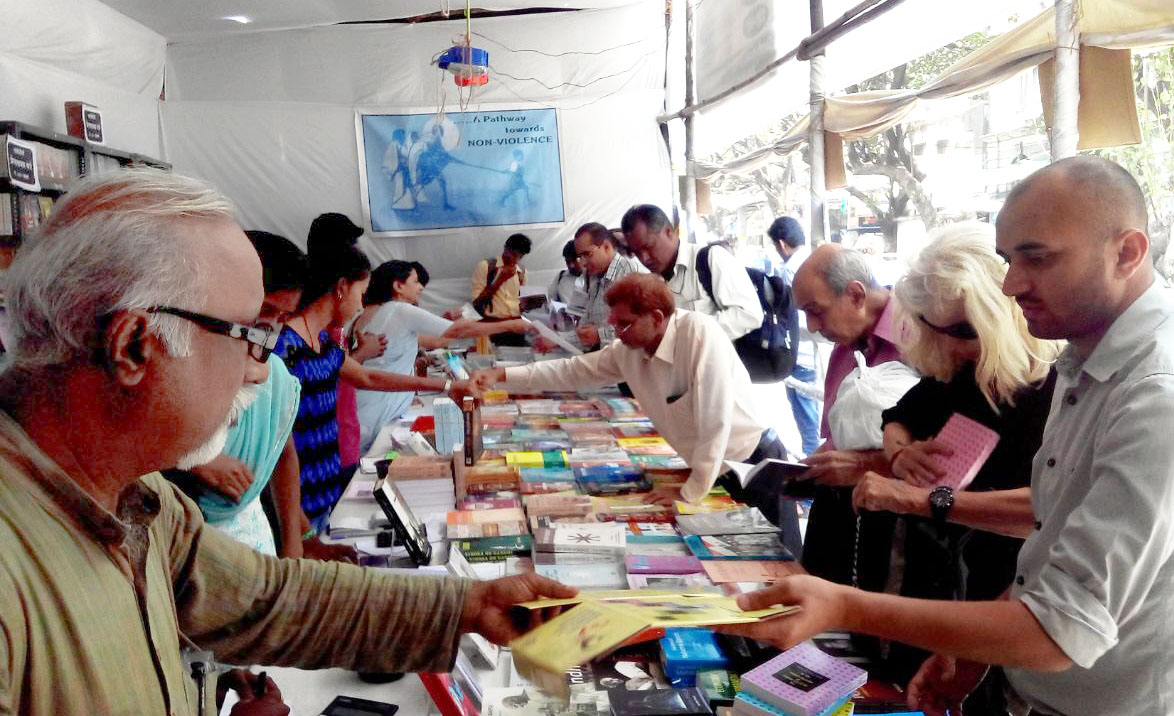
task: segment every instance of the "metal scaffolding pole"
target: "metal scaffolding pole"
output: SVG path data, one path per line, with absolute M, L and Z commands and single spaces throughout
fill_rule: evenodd
M 1079 80 L 1079 29 L 1078 24 L 1079 0 L 1055 0 L 1056 33 L 1055 62 L 1055 77 L 1053 91 L 1053 120 L 1051 130 L 1051 158 L 1053 162 L 1076 154 L 1079 139 L 1078 120 L 1078 108 L 1080 95 Z
M 822 244 L 827 240 L 827 216 L 825 200 L 825 167 L 823 121 L 824 97 L 824 55 L 822 51 L 817 55 L 810 57 L 810 114 L 811 118 L 809 140 L 810 166 L 810 220 L 809 237 L 811 246 Z M 824 24 L 822 0 L 810 0 L 810 11 L 811 31 L 813 35 L 821 30 Z
M 690 114 L 684 117 L 685 145 L 685 179 L 682 194 L 683 209 L 688 241 L 694 242 L 697 214 L 697 203 L 695 177 L 694 136 L 694 115 Z M 694 51 L 693 39 L 694 35 L 692 1 L 685 0 L 685 106 L 692 106 L 695 98 L 694 91 L 693 55 Z

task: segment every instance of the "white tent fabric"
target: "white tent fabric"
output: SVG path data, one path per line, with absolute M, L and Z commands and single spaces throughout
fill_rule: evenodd
M 921 100 L 942 99 L 977 92 L 1051 58 L 1055 42 L 1055 8 L 1050 8 L 960 60 L 923 88 L 904 92 L 872 92 L 828 97 L 824 113 L 825 129 L 849 140 L 872 136 L 902 121 Z M 1142 48 L 1174 43 L 1174 5 L 1167 0 L 1083 0 L 1080 19 L 1081 45 L 1117 49 Z M 795 149 L 803 142 L 803 128 L 798 125 L 776 143 L 726 165 L 698 164 L 697 176 L 706 178 L 722 172 L 747 172 Z
M 161 110 L 165 149 L 176 170 L 202 176 L 226 191 L 239 204 L 245 226 L 279 232 L 302 244 L 311 219 L 322 211 L 341 211 L 357 219 L 362 216 L 354 117 L 357 111 L 407 113 L 435 111 L 439 88 L 444 88 L 448 111 L 459 111 L 456 86 L 428 63 L 464 29 L 463 20 L 412 25 L 348 25 L 175 43 L 168 49 L 167 96 Z M 655 119 L 664 106 L 664 5 L 650 0 L 613 9 L 495 18 L 474 22 L 474 43 L 490 50 L 491 81 L 474 95 L 473 110 L 550 106 L 558 108 L 566 218 L 563 228 L 523 230 L 536 242 L 528 264 L 539 269 L 562 268 L 561 247 L 577 226 L 592 220 L 614 225 L 628 206 L 642 202 L 670 205 L 671 183 L 666 152 Z M 496 253 L 513 227 L 457 230 L 420 237 L 365 240 L 373 261 L 407 257 L 424 263 L 435 277 L 459 282 L 449 286 L 437 281 L 428 291 L 460 297 L 477 260 Z M 505 48 L 571 54 L 557 57 Z M 574 34 L 564 31 L 569 21 L 576 23 Z
M 160 35 L 95 0 L 0 0 L 0 17 L 4 18 L 5 31 L 0 33 L 0 119 L 15 119 L 62 133 L 66 131 L 63 103 L 79 99 L 103 108 L 104 128 L 109 146 L 157 157 L 161 155 L 158 121 L 158 101 L 163 85 L 167 41 Z

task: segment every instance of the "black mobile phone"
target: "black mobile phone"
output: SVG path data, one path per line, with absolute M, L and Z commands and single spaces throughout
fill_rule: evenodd
M 397 712 L 399 707 L 396 705 L 359 698 L 339 695 L 321 712 L 321 716 L 391 716 Z

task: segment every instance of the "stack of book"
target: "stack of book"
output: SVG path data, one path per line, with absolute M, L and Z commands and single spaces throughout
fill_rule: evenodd
M 807 641 L 788 650 L 741 676 L 742 691 L 736 698 L 732 712 L 738 716 L 823 716 L 837 713 L 867 680 L 867 673 L 858 667 L 826 654 Z
M 584 523 L 580 524 L 560 524 L 547 528 L 540 528 L 534 531 L 533 553 L 534 569 L 540 575 L 587 589 L 621 589 L 627 586 L 626 573 L 623 562 L 626 542 L 626 531 L 621 523 Z

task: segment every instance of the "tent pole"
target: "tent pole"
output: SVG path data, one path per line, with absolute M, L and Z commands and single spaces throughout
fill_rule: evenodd
M 812 247 L 824 243 L 827 239 L 827 216 L 825 200 L 825 166 L 823 120 L 824 98 L 824 52 L 809 58 L 810 72 L 810 114 L 811 118 L 809 138 L 810 172 L 809 182 L 810 188 L 810 216 L 809 239 Z M 822 0 L 810 0 L 810 14 L 811 30 L 813 35 L 822 29 L 824 25 Z
M 695 240 L 695 229 L 697 218 L 697 211 L 694 154 L 694 115 L 690 114 L 684 117 L 685 147 L 685 178 L 682 196 L 683 207 L 687 232 L 687 240 L 692 244 Z M 685 103 L 686 107 L 692 106 L 695 100 L 693 61 L 694 57 L 694 16 L 691 0 L 684 0 L 685 10 Z
M 1079 137 L 1077 119 L 1080 94 L 1079 81 L 1079 0 L 1055 0 L 1056 33 L 1055 64 L 1055 78 L 1053 92 L 1053 119 L 1051 131 L 1051 158 L 1053 162 L 1076 154 Z

